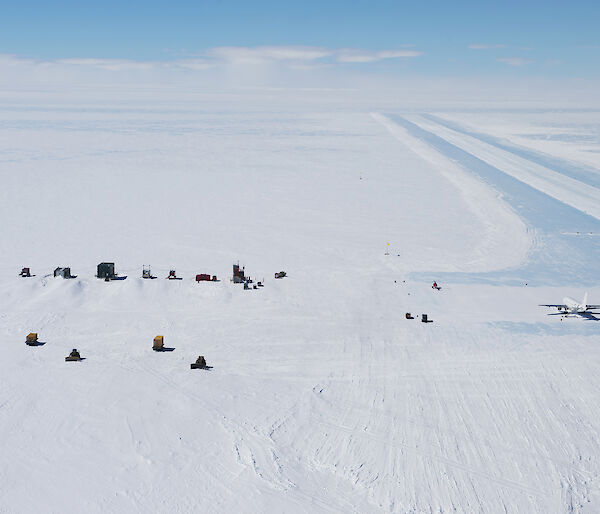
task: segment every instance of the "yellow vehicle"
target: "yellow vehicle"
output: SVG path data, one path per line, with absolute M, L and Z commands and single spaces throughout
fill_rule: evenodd
M 162 351 L 164 348 L 164 336 L 160 335 L 159 335 L 154 338 L 153 345 L 152 349 L 155 351 Z

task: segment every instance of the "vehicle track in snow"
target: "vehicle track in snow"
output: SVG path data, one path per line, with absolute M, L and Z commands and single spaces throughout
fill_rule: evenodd
M 572 207 L 600 220 L 600 189 L 552 169 L 548 168 L 515 153 L 491 144 L 466 133 L 457 131 L 422 115 L 405 115 L 404 118 L 425 130 L 429 131 L 507 174 L 528 185 Z

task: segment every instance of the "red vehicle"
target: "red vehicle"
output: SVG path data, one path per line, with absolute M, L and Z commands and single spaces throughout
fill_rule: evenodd
M 196 280 L 197 282 L 204 281 L 211 281 L 211 276 L 208 274 L 197 274 L 196 276 Z

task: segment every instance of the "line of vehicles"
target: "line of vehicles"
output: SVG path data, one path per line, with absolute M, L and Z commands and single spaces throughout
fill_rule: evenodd
M 582 317 L 591 320 L 600 321 L 600 312 L 593 312 L 600 309 L 600 304 L 588 304 L 588 294 L 586 292 L 582 301 L 580 302 L 570 297 L 563 297 L 563 304 L 539 304 L 539 306 L 556 308 L 558 312 L 547 314 L 550 315 L 568 317 Z M 98 272 L 97 277 L 107 280 L 122 280 L 128 278 L 125 276 L 117 276 L 114 270 L 114 263 L 102 263 L 98 265 Z M 233 282 L 245 282 L 245 288 L 248 288 L 247 279 L 244 272 L 244 268 L 240 269 L 239 264 L 233 264 Z M 56 268 L 54 271 L 54 276 L 61 276 L 64 278 L 78 278 L 70 274 L 70 268 Z M 196 282 L 205 281 L 217 281 L 217 277 L 206 274 L 200 274 L 196 275 Z M 153 279 L 158 278 L 152 274 L 149 266 L 143 266 L 142 278 Z M 21 270 L 20 277 L 35 277 L 30 273 L 30 268 L 26 267 Z M 181 280 L 181 278 L 176 276 L 176 271 L 171 269 L 167 278 L 173 280 Z M 286 271 L 281 271 L 274 274 L 276 279 L 280 279 L 287 276 Z M 442 288 L 435 281 L 431 287 L 439 291 Z M 262 288 L 262 283 L 258 281 L 258 286 Z

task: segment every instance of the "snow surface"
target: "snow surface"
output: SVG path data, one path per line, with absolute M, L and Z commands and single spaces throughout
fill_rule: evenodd
M 562 173 L 566 184 L 585 183 L 567 168 L 529 165 L 507 151 L 443 123 L 473 114 L 327 109 L 320 103 L 305 102 L 287 110 L 259 104 L 250 109 L 234 98 L 215 103 L 171 101 L 155 105 L 128 102 L 55 104 L 41 101 L 0 106 L 0 213 L 3 249 L 0 256 L 0 433 L 0 512 L 600 512 L 599 322 L 551 316 L 536 304 L 560 302 L 565 295 L 600 302 L 600 274 L 596 268 L 600 223 L 593 215 L 593 185 L 544 194 L 545 184 Z M 265 288 L 249 292 L 229 282 L 232 263 L 239 261 Z M 128 280 L 106 283 L 92 277 L 100 261 L 113 261 Z M 159 333 L 174 352 L 154 353 L 150 345 Z M 202 353 L 213 369 L 193 372 L 188 366 Z M 52 278 L 56 266 L 70 266 L 77 279 Z M 28 331 L 38 332 L 44 346 L 28 347 L 23 341 Z M 221 282 L 195 284 L 195 273 L 217 274 Z M 87 359 L 77 364 L 63 361 L 73 347 Z M 151 264 L 157 280 L 141 280 L 142 264 Z M 580 114 L 563 112 L 562 123 L 578 123 Z M 172 267 L 185 279 L 177 282 L 163 279 Z M 35 278 L 17 277 L 22 266 L 30 266 Z M 284 269 L 289 277 L 274 281 L 272 273 Z M 430 289 L 432 279 L 441 282 L 442 291 Z M 433 323 L 420 323 L 421 313 L 428 313 Z M 507 115 L 512 129 L 520 118 Z M 561 195 L 577 192 L 578 202 Z

